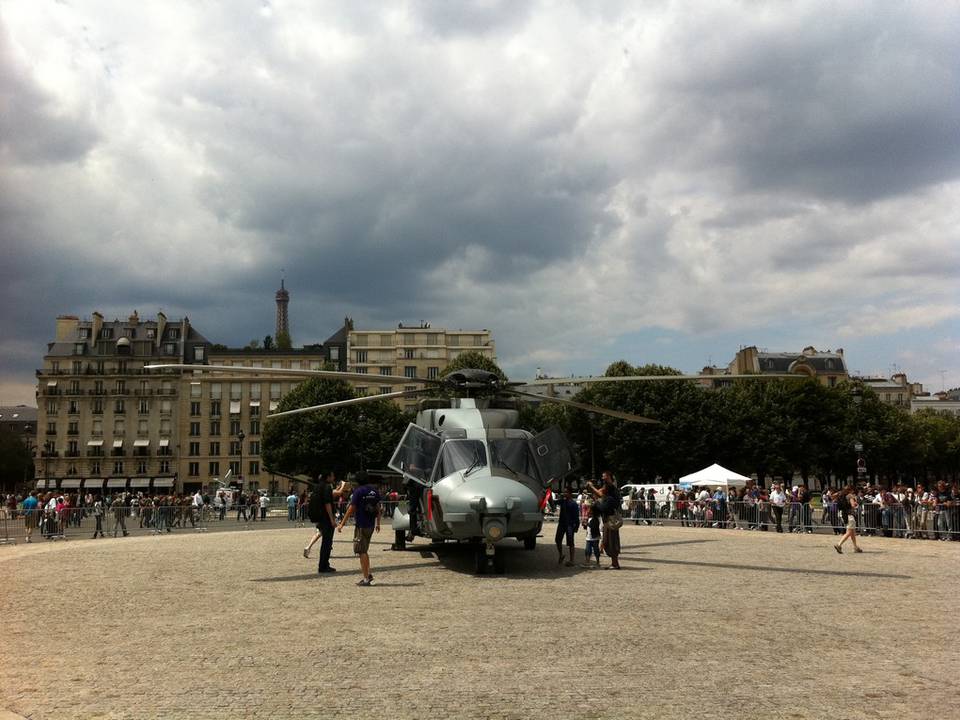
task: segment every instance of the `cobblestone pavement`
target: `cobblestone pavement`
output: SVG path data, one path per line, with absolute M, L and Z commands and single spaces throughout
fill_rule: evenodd
M 466 547 L 416 545 L 406 552 L 389 552 L 390 533 L 378 535 L 370 552 L 376 581 L 371 588 L 357 587 L 358 567 L 346 533 L 336 538 L 333 576 L 317 576 L 315 560 L 301 557 L 309 529 L 141 537 L 0 547 L 0 605 L 6 634 L 0 654 L 0 711 L 32 718 L 329 718 L 366 717 L 603 718 L 943 718 L 955 704 L 957 566 L 960 544 L 866 538 L 865 553 L 837 555 L 823 536 L 626 526 L 621 572 L 558 566 L 554 549 L 544 542 L 533 552 L 510 548 L 507 575 L 476 577 Z

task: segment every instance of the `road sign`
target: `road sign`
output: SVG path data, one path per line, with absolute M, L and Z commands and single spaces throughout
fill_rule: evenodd
M 854 448 L 855 452 L 859 453 L 863 451 L 864 447 L 862 443 L 860 442 L 855 442 L 854 444 Z

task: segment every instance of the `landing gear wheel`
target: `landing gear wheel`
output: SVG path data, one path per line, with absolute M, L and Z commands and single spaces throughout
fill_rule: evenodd
M 534 550 L 536 547 L 536 542 L 537 538 L 536 535 L 530 535 L 523 538 L 523 545 L 525 550 Z
M 396 551 L 400 551 L 405 550 L 406 544 L 406 535 L 405 531 L 397 530 L 395 533 L 395 540 L 393 544 L 392 549 Z

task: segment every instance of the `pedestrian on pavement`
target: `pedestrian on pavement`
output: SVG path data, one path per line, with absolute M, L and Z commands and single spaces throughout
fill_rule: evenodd
M 594 555 L 597 567 L 600 567 L 600 552 L 601 528 L 600 515 L 595 502 L 589 499 L 587 499 L 589 516 L 584 524 L 586 532 L 585 557 L 585 566 L 589 567 L 591 563 L 590 558 Z
M 565 537 L 568 550 L 568 558 L 565 566 L 573 566 L 575 557 L 575 541 L 574 536 L 580 524 L 579 509 L 573 497 L 570 485 L 566 485 L 563 490 L 562 497 L 558 504 L 559 511 L 555 536 L 555 542 L 558 552 L 558 563 L 564 563 L 563 541 Z
M 337 531 L 341 533 L 343 527 L 351 516 L 355 515 L 354 548 L 354 553 L 359 556 L 363 577 L 357 584 L 361 586 L 368 586 L 372 584 L 373 576 L 370 571 L 369 550 L 369 545 L 374 531 L 379 532 L 381 515 L 380 496 L 375 486 L 368 484 L 365 473 L 361 471 L 354 480 L 358 487 L 352 493 L 349 505 L 342 519 L 337 527 Z
M 842 490 L 838 500 L 838 509 L 845 524 L 846 528 L 846 532 L 840 540 L 834 547 L 837 552 L 842 554 L 842 546 L 846 540 L 851 539 L 855 552 L 860 553 L 862 551 L 857 542 L 856 529 L 857 525 L 856 516 L 856 511 L 858 504 L 852 487 L 848 486 Z
M 111 505 L 114 515 L 113 538 L 117 537 L 118 532 L 122 531 L 124 537 L 128 536 L 128 532 L 125 524 L 126 506 L 124 493 L 118 493 Z
M 296 519 L 296 511 L 298 499 L 296 494 L 292 489 L 286 498 L 286 502 L 288 511 L 288 521 L 293 523 Z
M 310 549 L 318 540 L 322 540 L 318 564 L 318 574 L 331 573 L 337 571 L 329 563 L 332 548 L 334 531 L 337 525 L 333 508 L 334 499 L 339 499 L 346 490 L 346 483 L 342 481 L 335 490 L 332 485 L 336 480 L 336 474 L 331 471 L 319 481 L 318 488 L 314 491 L 320 494 L 317 498 L 310 501 L 316 503 L 319 515 L 316 521 L 317 530 L 310 542 L 303 552 L 305 558 L 309 558 Z
M 93 501 L 93 514 L 96 524 L 93 539 L 96 539 L 98 535 L 102 538 L 104 537 L 103 528 L 104 506 L 101 498 L 98 494 Z
M 32 491 L 28 497 L 23 500 L 21 508 L 24 515 L 25 531 L 27 543 L 32 543 L 32 535 L 38 524 L 39 511 L 38 510 L 39 502 L 37 496 L 36 491 Z
M 770 495 L 770 505 L 775 519 L 776 529 L 777 533 L 783 533 L 782 523 L 784 508 L 787 502 L 787 496 L 780 483 L 774 483 L 772 491 Z
M 618 488 L 611 472 L 605 470 L 601 476 L 603 484 L 598 488 L 589 482 L 587 487 L 600 503 L 600 511 L 602 519 L 602 533 L 601 550 L 607 554 L 611 559 L 610 569 L 620 569 L 618 558 L 621 550 L 620 529 L 622 522 L 620 511 L 622 499 Z

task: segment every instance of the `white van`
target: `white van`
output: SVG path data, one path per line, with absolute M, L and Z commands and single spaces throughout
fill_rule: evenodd
M 642 489 L 643 493 L 643 500 L 647 500 L 650 488 L 654 489 L 654 496 L 658 510 L 672 501 L 672 492 L 679 486 L 673 482 L 672 484 L 649 484 L 645 485 L 637 484 L 631 484 L 625 485 L 620 488 L 622 499 L 622 509 L 624 513 L 630 513 L 632 509 L 630 506 L 630 501 L 631 495 L 635 495 L 637 500 L 640 500 L 639 494 Z

